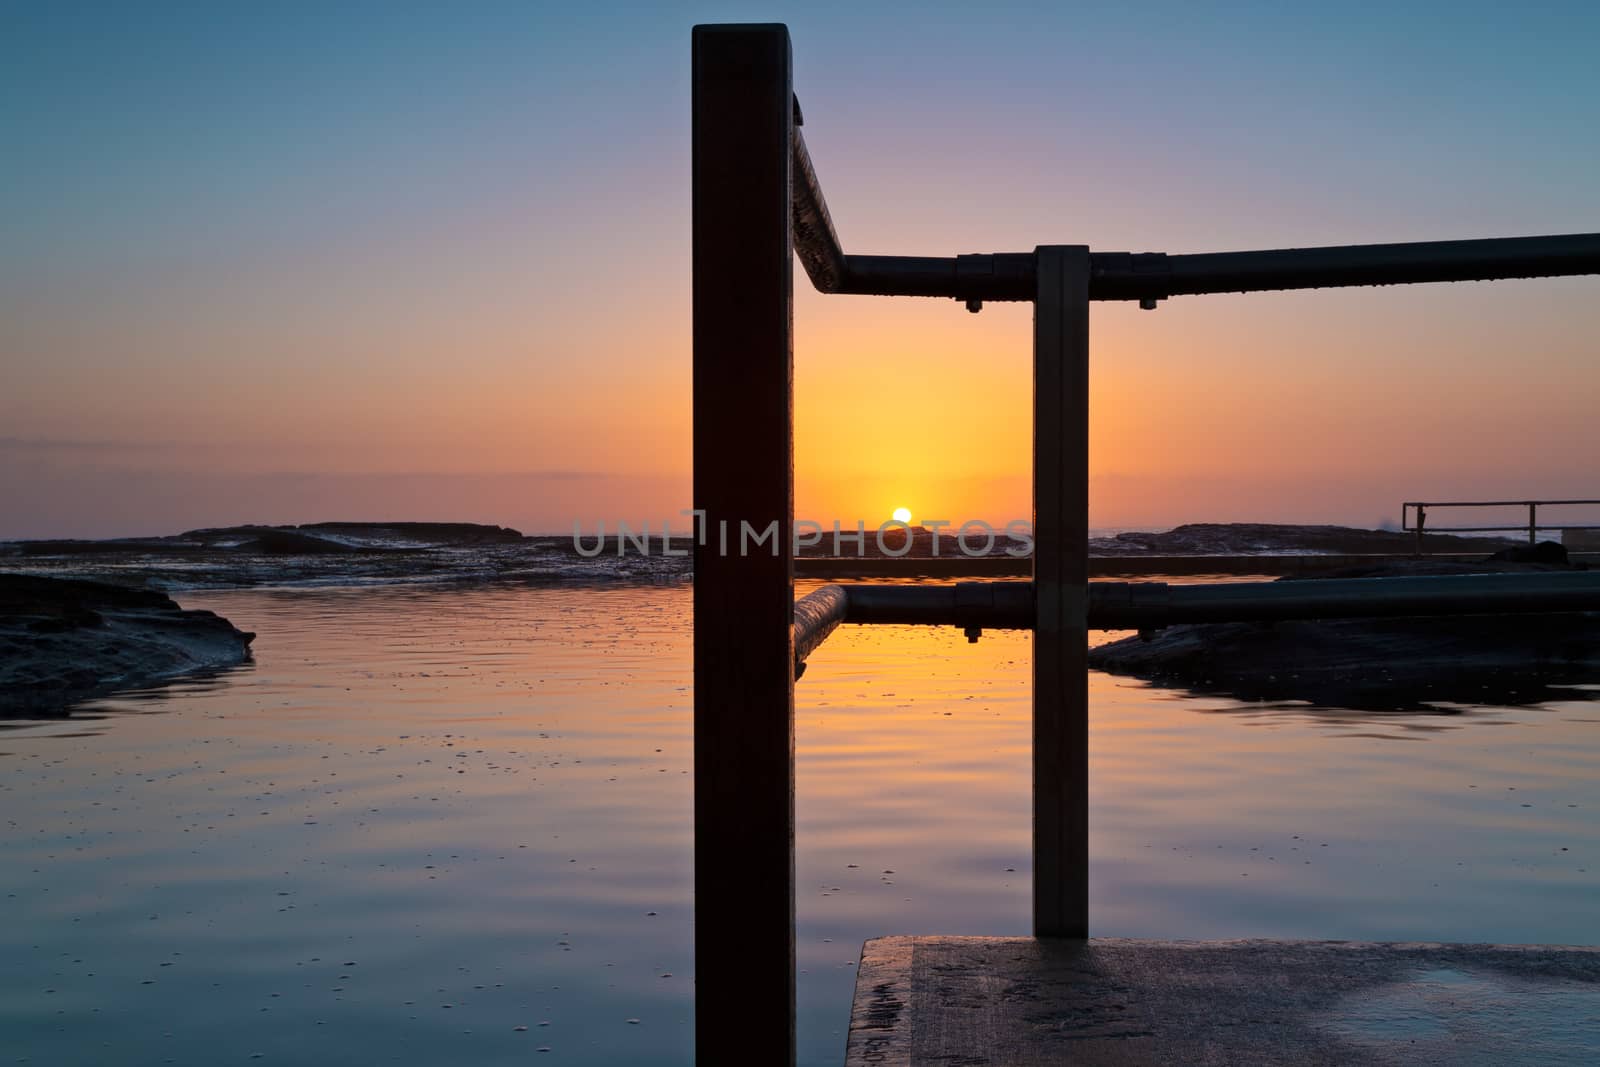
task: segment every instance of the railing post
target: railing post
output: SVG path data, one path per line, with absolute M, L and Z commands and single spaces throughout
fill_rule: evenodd
M 1421 558 L 1424 553 L 1424 531 L 1426 510 L 1424 504 L 1416 503 L 1417 513 L 1416 538 L 1416 558 Z
M 1046 246 L 1037 248 L 1034 350 L 1034 457 L 1033 461 L 1035 614 L 1033 672 L 1034 936 L 1087 938 L 1088 934 L 1088 795 L 1087 638 L 1089 249 L 1083 246 Z
M 1532 545 L 1537 543 L 1537 531 L 1536 516 L 1537 502 L 1529 502 L 1528 506 L 1529 510 L 1528 526 L 1529 542 Z
M 790 227 L 791 144 L 793 132 L 790 41 L 782 25 L 701 25 L 693 30 L 693 499 L 702 523 L 694 557 L 695 1034 L 698 1064 L 793 1064 L 795 1057 L 793 583 L 792 552 L 792 261 Z M 758 536 L 776 524 L 776 538 L 745 546 L 743 522 Z

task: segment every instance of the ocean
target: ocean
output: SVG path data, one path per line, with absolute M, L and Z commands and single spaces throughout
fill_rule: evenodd
M 84 706 L 58 722 L 0 722 L 0 883 L 9 915 L 0 929 L 0 1032 L 8 1059 L 42 1064 L 447 1063 L 689 1064 L 692 1057 L 691 588 L 683 582 L 597 584 L 431 583 L 196 589 L 175 595 L 258 633 L 252 664 Z M 1268 937 L 1590 943 L 1600 942 L 1600 693 L 1576 686 L 1569 699 L 1522 707 L 1460 705 L 1392 714 L 1209 698 L 1094 672 L 1091 676 L 1091 919 L 1096 936 L 1216 938 Z M 955 629 L 842 627 L 812 658 L 796 692 L 799 1062 L 839 1063 L 861 941 L 881 934 L 1026 934 L 1029 920 L 1029 634 L 990 631 L 970 646 Z M 740 856 L 717 857 L 737 880 Z

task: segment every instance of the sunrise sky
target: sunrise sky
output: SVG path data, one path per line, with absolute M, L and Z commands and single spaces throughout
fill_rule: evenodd
M 138 535 L 241 522 L 394 519 L 476 520 L 556 533 L 601 519 L 667 519 L 689 505 L 689 31 L 697 21 L 788 22 L 810 148 L 847 250 L 936 256 L 1081 242 L 1101 250 L 1179 252 L 1600 231 L 1600 4 L 1293 5 L 921 4 L 4 4 L 0 21 L 0 537 Z M 1600 278 L 1172 299 L 1155 312 L 1099 303 L 1093 316 L 1092 524 L 1106 528 L 1212 520 L 1380 523 L 1416 497 L 1599 496 Z M 951 301 L 818 296 L 796 268 L 797 512 L 805 518 L 881 521 L 902 505 L 921 518 L 1005 520 L 1028 515 L 1030 308 L 998 305 L 972 316 Z

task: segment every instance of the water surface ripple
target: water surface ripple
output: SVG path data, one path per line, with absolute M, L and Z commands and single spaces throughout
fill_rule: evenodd
M 692 1000 L 690 589 L 684 586 L 542 588 L 491 585 L 218 591 L 181 597 L 259 633 L 250 667 L 84 707 L 65 720 L 0 730 L 0 883 L 9 915 L 0 929 L 0 1032 L 10 1057 L 35 1063 L 496 1064 L 539 1060 L 586 1065 L 691 1062 Z M 1153 937 L 1307 937 L 1573 943 L 1600 941 L 1600 714 L 1587 698 L 1526 708 L 1457 707 L 1448 715 L 1377 715 L 1198 698 L 1095 674 L 1092 684 L 1092 914 L 1096 934 Z M 883 933 L 1026 934 L 1029 908 L 1029 635 L 993 633 L 971 646 L 955 630 L 845 627 L 815 655 L 797 696 L 797 879 L 801 1063 L 838 1063 L 860 941 Z M 740 856 L 717 859 L 738 880 Z

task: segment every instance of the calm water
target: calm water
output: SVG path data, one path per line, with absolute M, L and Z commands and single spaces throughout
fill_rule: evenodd
M 266 1062 L 312 1064 L 525 1062 L 600 1064 L 688 1063 L 692 1053 L 690 591 L 686 586 L 571 589 L 409 587 L 210 592 L 179 597 L 259 632 L 255 665 L 209 680 L 90 706 L 69 721 L 0 730 L 0 892 L 0 1052 L 6 1060 L 50 1064 Z M 1163 937 L 1315 937 L 1581 943 L 1600 942 L 1600 705 L 1581 699 L 1533 708 L 1459 708 L 1454 714 L 1377 716 L 1196 698 L 1095 673 L 1092 682 L 1093 917 L 1096 934 Z M 971 646 L 954 630 L 843 628 L 815 656 L 798 692 L 798 921 L 802 1063 L 838 1063 L 860 941 L 888 933 L 1026 934 L 1029 922 L 1028 635 L 992 633 Z

